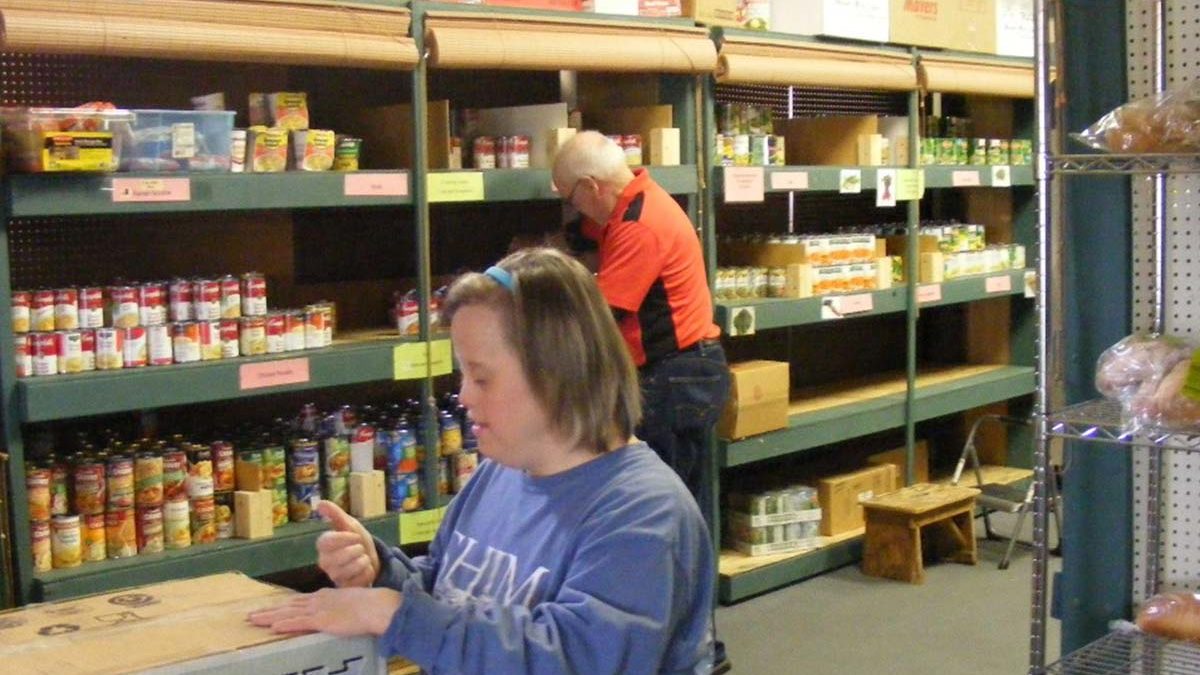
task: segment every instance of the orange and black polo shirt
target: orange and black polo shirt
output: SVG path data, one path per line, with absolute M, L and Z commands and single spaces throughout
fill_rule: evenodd
M 615 311 L 620 329 L 637 366 L 642 366 L 694 345 L 699 341 L 719 337 L 721 329 L 712 322 L 713 309 L 700 242 L 687 215 L 675 200 L 652 180 L 647 169 L 636 169 L 634 178 L 623 191 L 607 223 L 602 228 L 593 222 L 584 223 L 583 233 L 598 242 L 599 265 L 598 284 L 608 303 Z

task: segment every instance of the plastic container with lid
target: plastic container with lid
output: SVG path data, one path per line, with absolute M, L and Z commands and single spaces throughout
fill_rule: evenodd
M 232 134 L 235 115 L 234 111 L 138 110 L 134 110 L 135 117 L 130 137 L 121 160 L 121 170 L 165 172 L 186 171 L 229 171 L 231 167 Z
M 113 109 L 96 110 L 83 108 L 35 108 L 22 107 L 0 109 L 0 118 L 3 122 L 3 142 L 9 168 L 16 172 L 106 172 L 118 170 L 122 155 L 122 148 L 135 117 L 130 111 Z

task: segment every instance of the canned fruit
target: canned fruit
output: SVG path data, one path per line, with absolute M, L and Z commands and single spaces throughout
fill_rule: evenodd
M 56 569 L 76 567 L 82 563 L 82 537 L 80 523 L 80 517 L 76 515 L 54 516 L 50 524 L 50 537 L 52 560 L 52 567 Z
M 12 324 L 14 333 L 25 333 L 31 331 L 31 311 L 32 293 L 28 291 L 13 291 L 12 296 Z
M 137 530 L 134 509 L 111 510 L 105 513 L 105 521 L 107 553 L 109 559 L 115 559 L 129 557 L 136 555 L 138 550 L 137 541 Z
M 316 507 L 321 499 L 321 489 L 319 483 L 290 485 L 288 489 L 288 510 L 290 522 L 303 522 L 317 517 Z
M 49 520 L 33 521 L 30 528 L 32 557 L 34 571 L 39 572 L 50 571 L 53 567 L 52 545 L 51 538 L 51 526 Z
M 190 547 L 192 542 L 190 519 L 190 507 L 187 499 L 167 501 L 163 509 L 164 535 L 164 548 L 171 550 L 181 549 Z

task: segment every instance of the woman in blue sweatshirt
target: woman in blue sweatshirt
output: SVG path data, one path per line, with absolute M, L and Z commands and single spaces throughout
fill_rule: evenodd
M 279 632 L 321 631 L 341 635 L 377 634 L 383 653 L 407 657 L 431 673 L 548 674 L 708 673 L 712 662 L 711 608 L 714 570 L 706 526 L 691 495 L 673 471 L 632 434 L 641 414 L 637 374 L 607 305 L 584 266 L 550 248 L 516 252 L 482 274 L 470 273 L 454 283 L 443 308 L 462 375 L 461 402 L 468 407 L 484 461 L 450 506 L 427 555 L 413 559 L 371 537 L 362 525 L 329 501 L 318 508 L 333 527 L 318 540 L 318 563 L 336 586 L 251 615 L 251 621 Z

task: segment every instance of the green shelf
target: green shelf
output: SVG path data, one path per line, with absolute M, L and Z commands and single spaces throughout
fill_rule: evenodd
M 766 193 L 807 192 L 839 192 L 842 170 L 861 170 L 862 192 L 874 192 L 878 171 L 883 168 L 899 171 L 908 167 L 814 166 L 774 166 L 764 167 L 764 188 Z M 992 173 L 990 167 L 956 166 L 924 166 L 926 189 L 937 189 L 973 186 L 992 187 Z M 1031 186 L 1035 183 L 1031 166 L 1016 166 L 1011 168 L 1011 186 Z M 785 187 L 773 188 L 774 182 L 783 178 L 772 178 L 777 174 L 791 177 L 792 181 L 807 181 L 807 188 L 796 190 Z M 715 167 L 712 180 L 715 195 L 724 195 L 724 167 Z
M 715 320 L 728 335 L 733 335 L 732 318 L 743 308 L 754 309 L 757 331 L 817 323 L 840 319 L 823 317 L 822 305 L 835 295 L 810 298 L 726 300 L 718 301 L 715 306 Z M 976 276 L 921 286 L 938 292 L 928 300 L 919 302 L 922 307 L 969 303 L 996 297 L 1023 294 L 1025 270 L 1013 270 L 1005 272 Z M 872 310 L 849 315 L 847 319 L 905 312 L 907 307 L 907 287 L 901 287 L 869 292 L 872 297 Z M 996 284 L 992 280 L 1007 277 L 1007 284 L 998 284 L 999 289 L 1007 285 L 1008 290 L 988 290 L 989 283 Z
M 305 523 L 291 523 L 278 529 L 273 536 L 257 540 L 229 539 L 178 550 L 93 563 L 85 563 L 79 567 L 36 573 L 34 587 L 36 601 L 54 601 L 129 587 L 229 571 L 238 571 L 254 577 L 310 566 L 316 563 L 315 541 L 329 527 L 324 522 L 312 521 Z M 390 544 L 399 544 L 399 513 L 390 513 L 381 517 L 364 520 L 364 524 L 373 535 Z
M 483 176 L 484 194 L 483 202 L 504 202 L 542 200 L 557 200 L 562 197 L 553 189 L 550 169 L 542 168 L 525 169 L 489 169 L 478 171 Z M 699 187 L 697 169 L 694 165 L 648 167 L 653 178 L 664 189 L 673 195 L 685 195 L 698 193 Z M 472 170 L 431 171 L 436 174 L 472 174 Z M 448 200 L 443 203 L 480 202 L 479 200 Z M 440 203 L 435 199 L 431 199 L 431 203 Z
M 853 563 L 862 558 L 863 538 L 858 536 L 737 574 L 719 574 L 718 597 L 721 604 L 729 604 Z
M 5 178 L 6 194 L 12 218 L 77 216 L 314 208 L 331 208 L 410 205 L 412 190 L 410 175 L 407 171 L 325 172 L 296 172 L 264 174 L 228 173 L 130 174 L 29 174 L 11 175 Z M 140 181 L 187 180 L 191 197 L 185 201 L 141 202 L 114 202 L 113 180 L 128 180 Z M 366 181 L 368 190 L 371 177 L 386 178 L 394 182 L 397 175 L 402 177 L 404 196 L 347 196 L 348 182 Z M 396 192 L 392 184 L 385 191 Z
M 718 461 L 724 469 L 769 459 L 797 454 L 830 444 L 903 426 L 905 422 L 905 394 L 901 385 L 900 390 L 791 415 L 787 428 L 737 441 L 721 441 L 718 445 Z M 960 368 L 944 369 L 927 384 L 918 384 L 915 396 L 914 421 L 918 422 L 1030 394 L 1035 391 L 1035 368 L 1019 366 L 1000 366 L 989 368 L 965 366 Z M 853 388 L 838 392 L 838 398 L 853 400 Z M 878 380 L 866 384 L 862 390 L 878 389 Z M 904 381 L 901 375 L 889 379 L 893 384 Z
M 23 422 L 40 422 L 136 410 L 191 404 L 253 396 L 394 379 L 394 347 L 417 340 L 394 338 L 338 344 L 328 348 L 206 362 L 19 379 L 17 389 Z M 309 380 L 301 383 L 242 389 L 240 379 L 243 365 L 305 358 L 308 362 Z
M 993 187 L 992 167 L 988 166 L 939 166 L 925 166 L 925 184 L 927 189 L 939 189 L 968 186 L 961 185 L 962 181 L 973 182 L 977 179 L 980 187 Z M 1018 187 L 1033 186 L 1035 182 L 1032 166 L 1009 166 L 1011 186 Z

